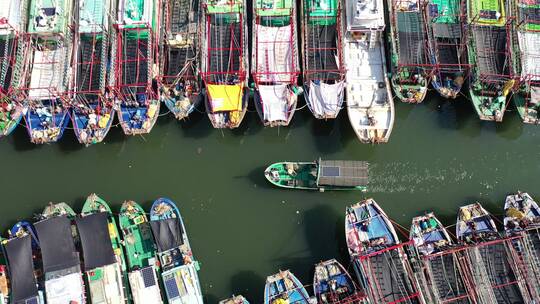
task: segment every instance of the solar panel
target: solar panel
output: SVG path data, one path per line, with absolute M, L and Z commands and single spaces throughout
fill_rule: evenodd
M 38 304 L 38 298 L 36 297 L 32 297 L 34 298 L 27 299 L 25 302 L 25 304 Z
M 326 177 L 333 177 L 340 176 L 340 171 L 339 167 L 323 167 L 322 170 L 322 175 Z
M 168 277 L 170 278 L 165 279 L 165 287 L 167 294 L 168 300 L 176 298 L 180 296 L 177 284 L 175 279 L 174 276 Z
M 142 275 L 145 288 L 147 288 L 156 285 L 156 283 L 154 275 L 154 271 L 152 267 L 150 267 L 152 266 L 141 269 L 141 271 L 140 271 Z

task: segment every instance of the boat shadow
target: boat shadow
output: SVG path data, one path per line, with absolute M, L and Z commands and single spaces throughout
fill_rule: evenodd
M 266 166 L 260 166 L 250 171 L 247 175 L 248 176 L 236 176 L 235 178 L 247 178 L 253 186 L 259 189 L 274 189 L 277 191 L 281 190 L 271 185 L 266 179 L 264 175 L 264 172 L 266 168 Z
M 13 143 L 14 149 L 18 152 L 30 151 L 33 150 L 38 149 L 44 145 L 36 145 L 31 142 L 27 131 L 25 127 L 24 123 L 21 123 L 7 138 Z
M 230 285 L 231 287 L 231 295 L 243 295 L 251 303 L 263 303 L 263 293 L 265 282 L 265 278 L 264 278 L 252 271 L 246 270 L 242 270 L 232 276 Z M 217 303 L 217 301 L 213 302 L 206 302 L 209 303 Z

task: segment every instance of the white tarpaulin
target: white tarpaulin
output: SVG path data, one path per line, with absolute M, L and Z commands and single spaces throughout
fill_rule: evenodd
M 294 63 L 293 59 L 291 37 L 292 34 L 291 25 L 280 27 L 269 27 L 256 25 L 256 47 L 256 70 L 258 81 L 269 82 L 289 82 L 292 76 Z
M 257 87 L 259 96 L 261 100 L 263 111 L 264 120 L 272 122 L 275 121 L 287 121 L 289 116 L 288 113 L 289 101 L 292 97 L 292 93 L 287 87 L 287 85 L 260 85 Z
M 526 77 L 530 76 L 526 79 L 531 80 L 540 80 L 540 60 L 537 59 L 540 58 L 540 33 L 536 32 L 518 32 L 519 42 L 521 51 L 522 65 L 522 75 Z
M 32 99 L 49 99 L 58 93 L 62 93 L 64 90 L 62 85 L 64 73 L 64 65 L 66 58 L 66 50 L 63 46 L 55 50 L 35 51 L 34 54 L 31 74 L 29 96 Z
M 47 303 L 55 304 L 78 303 L 83 303 L 84 299 L 83 281 L 81 273 L 74 273 L 54 279 L 45 281 L 45 288 Z
M 308 100 L 310 104 L 312 111 L 317 115 L 325 116 L 330 115 L 334 115 L 339 112 L 343 102 L 343 94 L 345 82 L 343 81 L 334 84 L 330 84 L 322 83 L 316 84 L 315 82 L 311 81 L 309 85 Z
M 21 0 L 0 0 L 0 34 L 3 34 L 10 30 L 19 30 L 20 26 L 21 18 Z M 1 23 L 6 23 L 4 25 Z

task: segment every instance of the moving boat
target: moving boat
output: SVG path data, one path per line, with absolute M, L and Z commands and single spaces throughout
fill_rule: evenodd
M 22 72 L 25 63 L 24 48 L 25 39 L 23 33 L 27 17 L 22 15 L 23 9 L 28 5 L 27 0 L 3 0 L 0 4 L 0 72 L 0 112 L 0 138 L 9 135 L 17 126 L 23 117 L 24 107 L 18 93 L 21 84 Z
M 56 142 L 61 138 L 66 127 L 69 122 L 69 108 L 70 98 L 69 87 L 71 75 L 70 71 L 73 43 L 72 24 L 73 0 L 31 0 L 28 15 L 27 33 L 29 41 L 26 46 L 29 60 L 24 72 L 25 77 L 23 88 L 28 109 L 25 115 L 26 127 L 32 142 L 38 144 Z M 21 14 L 25 13 L 24 8 Z
M 86 303 L 84 283 L 81 268 L 79 254 L 76 249 L 72 232 L 71 221 L 68 214 L 43 213 L 44 219 L 34 224 L 35 226 L 40 245 L 44 275 L 45 293 L 45 297 L 46 303 L 55 303 L 59 304 L 72 303 Z
M 395 94 L 402 102 L 413 103 L 419 103 L 423 101 L 426 95 L 428 85 L 430 80 L 429 73 L 429 64 L 427 52 L 427 39 L 426 26 L 424 18 L 423 3 L 419 0 L 388 0 L 388 6 L 390 9 L 390 33 L 389 38 L 391 47 L 390 50 L 392 74 L 391 79 L 392 84 Z
M 288 269 L 267 277 L 266 282 L 264 296 L 264 304 L 285 304 L 289 303 L 300 304 L 306 304 L 311 303 L 310 298 L 305 288 L 299 280 Z
M 350 123 L 360 141 L 364 143 L 384 143 L 388 141 L 393 127 L 395 114 L 394 109 L 394 104 L 387 72 L 386 63 L 385 47 L 383 41 L 385 25 L 384 18 L 384 8 L 382 0 L 356 0 L 354 1 L 346 1 L 345 11 L 347 16 L 346 20 L 347 30 L 344 37 L 344 46 L 347 69 L 346 77 L 347 81 L 347 110 Z
M 249 303 L 243 296 L 239 295 L 238 296 L 234 296 L 228 299 L 222 300 L 218 303 L 221 304 L 249 304 Z
M 362 292 L 342 265 L 334 259 L 332 259 L 318 263 L 315 267 L 314 281 L 313 285 L 314 293 L 319 304 L 325 304 L 368 303 L 367 296 Z
M 510 92 L 515 82 L 510 76 L 509 66 L 511 65 L 510 59 L 511 49 L 510 34 L 507 30 L 507 22 L 505 0 L 467 0 L 467 15 L 469 43 L 467 48 L 469 63 L 471 67 L 471 77 L 469 87 L 470 96 L 474 107 L 481 120 L 502 121 L 507 105 L 507 96 Z
M 471 274 L 474 279 L 474 283 L 477 289 L 478 297 L 492 303 L 531 303 L 530 297 L 526 287 L 526 283 L 521 276 L 515 263 L 517 259 L 512 248 L 511 240 L 502 239 L 497 231 L 495 224 L 490 214 L 478 203 L 472 204 L 460 207 L 458 214 L 456 229 L 456 235 L 460 243 L 470 245 L 465 252 L 468 259 L 468 267 Z
M 423 280 L 419 280 L 425 284 L 422 289 L 425 298 L 430 299 L 429 303 L 457 303 L 461 304 L 476 303 L 475 296 L 476 292 L 474 287 L 470 282 L 468 275 L 468 270 L 462 264 L 463 259 L 461 254 L 462 248 L 454 243 L 447 230 L 435 216 L 432 212 L 427 214 L 413 218 L 409 237 L 412 242 L 411 246 L 411 251 L 419 261 L 421 270 L 417 274 L 423 276 Z
M 178 120 L 186 118 L 189 114 L 193 112 L 201 99 L 199 77 L 198 73 L 200 52 L 198 39 L 199 3 L 197 0 L 165 0 L 163 13 L 165 34 L 163 70 L 161 80 L 162 84 L 161 99 Z
M 309 109 L 317 119 L 333 119 L 337 117 L 343 105 L 344 98 L 345 78 L 346 69 L 343 54 L 343 13 L 342 0 L 302 0 L 302 39 L 304 95 Z
M 111 25 L 109 20 L 111 13 L 115 11 L 112 0 L 88 0 L 77 2 L 76 7 L 78 17 L 75 29 L 73 71 L 72 93 L 73 93 L 71 118 L 76 137 L 81 144 L 89 145 L 102 142 L 110 129 L 114 116 L 114 108 L 107 91 L 108 64 L 109 60 Z
M 38 279 L 36 276 L 40 271 L 40 257 L 35 256 L 39 248 L 35 248 L 34 244 L 37 244 L 35 232 L 30 223 L 22 221 L 16 224 L 10 231 L 10 239 L 2 241 L 3 252 L 6 259 L 9 276 L 9 303 L 33 303 L 40 304 L 45 303 L 43 297 L 43 286 L 38 284 Z M 18 231 L 13 234 L 12 231 Z M 5 279 L 5 275 L 1 278 Z M 7 282 L 5 287 L 7 288 Z M 2 303 L 8 303 L 7 301 Z
M 431 78 L 432 85 L 442 97 L 455 99 L 459 94 L 468 74 L 468 65 L 466 51 L 466 42 L 465 30 L 462 24 L 464 17 L 461 11 L 461 0 L 428 0 L 425 8 L 427 36 L 428 40 L 428 55 L 433 68 Z
M 118 0 L 118 18 L 114 26 L 116 31 L 112 34 L 111 67 L 112 74 L 109 79 L 116 105 L 116 109 L 121 127 L 126 135 L 137 135 L 150 133 L 159 115 L 160 103 L 156 80 L 157 76 L 159 63 L 160 16 L 161 0 Z
M 269 182 L 278 187 L 294 189 L 315 190 L 323 191 L 328 190 L 357 190 L 366 191 L 368 183 L 368 163 L 361 161 L 320 160 L 313 162 L 281 162 L 272 164 L 266 168 L 264 175 Z
M 243 119 L 247 109 L 249 95 L 247 91 L 249 70 L 248 61 L 248 45 L 246 16 L 247 12 L 245 0 L 201 0 L 203 12 L 201 27 L 201 74 L 205 87 L 205 105 L 208 116 L 214 128 L 226 128 L 230 129 L 237 128 Z
M 87 280 L 91 303 L 99 304 L 105 304 L 124 303 L 128 297 L 126 287 L 128 283 L 124 257 L 115 220 L 107 203 L 95 194 L 91 194 L 85 202 L 80 216 L 75 220 L 81 244 L 84 260 L 84 269 Z
M 119 222 L 123 237 L 127 260 L 129 281 L 132 298 L 135 304 L 159 304 L 163 303 L 161 295 L 160 286 L 156 273 L 158 266 L 155 259 L 156 251 L 149 222 L 144 211 L 140 205 L 133 201 L 125 201 L 122 205 L 119 216 Z
M 368 293 L 370 303 L 399 303 L 403 302 L 414 303 L 424 303 L 404 249 L 405 244 L 401 244 L 389 218 L 374 200 L 370 198 L 355 204 L 346 209 L 345 226 L 346 240 L 349 252 L 358 280 Z
M 259 0 L 254 2 L 253 13 L 252 74 L 255 86 L 255 92 L 254 96 L 256 108 L 264 126 L 288 126 L 296 109 L 298 91 L 297 86 L 299 71 L 296 22 L 296 0 L 290 0 L 277 1 L 271 0 Z
M 510 3 L 514 17 L 516 18 L 517 28 L 516 27 L 518 42 L 520 63 L 515 67 L 521 77 L 521 83 L 518 89 L 513 96 L 515 104 L 521 117 L 525 123 L 540 124 L 540 47 L 540 15 L 537 2 L 528 0 L 512 0 Z
M 199 268 L 198 262 L 194 260 L 193 254 L 191 249 L 184 224 L 178 208 L 170 199 L 164 198 L 159 198 L 154 202 L 150 211 L 150 224 L 157 248 L 157 256 L 159 260 L 161 275 L 166 296 L 167 303 L 190 304 L 203 304 L 203 299 L 197 272 Z

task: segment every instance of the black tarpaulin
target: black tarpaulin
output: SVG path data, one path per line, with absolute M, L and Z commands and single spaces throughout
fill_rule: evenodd
M 178 218 L 172 218 L 168 219 L 150 222 L 155 241 L 158 248 L 158 252 L 162 252 L 178 247 L 183 244 L 182 229 Z
M 116 261 L 108 228 L 108 213 L 100 212 L 91 215 L 76 219 L 76 224 L 79 234 L 82 247 L 84 261 L 85 271 L 108 265 L 114 264 Z
M 28 235 L 23 237 L 12 239 L 4 245 L 9 272 L 9 279 L 11 288 L 10 293 L 11 303 L 18 303 L 21 301 L 38 296 L 38 292 L 35 277 L 32 256 L 31 237 Z
M 61 270 L 80 265 L 78 255 L 75 249 L 74 241 L 72 235 L 70 220 L 65 216 L 58 216 L 38 222 L 35 226 L 40 243 L 44 273 Z

